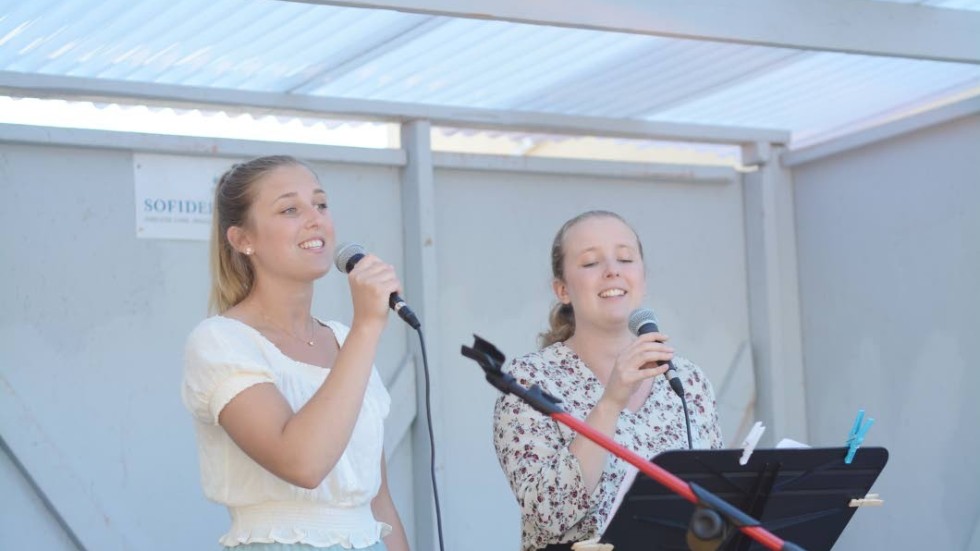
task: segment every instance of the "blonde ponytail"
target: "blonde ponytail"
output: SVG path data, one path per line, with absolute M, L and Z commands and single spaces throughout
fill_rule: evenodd
M 539 347 L 544 348 L 558 342 L 562 342 L 570 338 L 575 333 L 575 324 L 574 313 L 571 304 L 566 304 L 559 302 L 552 307 L 549 317 L 549 329 L 539 335 Z

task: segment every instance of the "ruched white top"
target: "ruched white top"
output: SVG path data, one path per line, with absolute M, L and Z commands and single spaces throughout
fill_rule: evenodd
M 374 544 L 390 531 L 390 526 L 375 519 L 369 505 L 381 486 L 380 466 L 383 444 L 383 422 L 390 409 L 390 397 L 373 365 L 362 407 L 347 447 L 334 468 L 318 487 L 311 490 L 292 485 L 269 472 L 246 455 L 234 442 L 218 423 L 218 416 L 225 405 L 240 392 L 258 383 L 274 383 L 295 412 L 302 407 L 323 383 L 330 370 L 290 359 L 254 328 L 231 318 L 216 316 L 203 320 L 189 335 L 186 346 L 182 398 L 195 420 L 203 490 L 208 499 L 228 506 L 232 528 L 218 541 L 227 548 L 248 543 L 301 543 L 317 547 L 336 545 L 358 548 Z M 344 325 L 333 321 L 323 323 L 330 328 L 341 347 L 350 329 Z

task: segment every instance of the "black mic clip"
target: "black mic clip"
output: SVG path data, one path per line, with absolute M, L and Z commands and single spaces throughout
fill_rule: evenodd
M 502 367 L 506 359 L 504 355 L 491 343 L 474 334 L 474 342 L 473 347 L 461 346 L 461 355 L 477 362 L 485 373 L 486 381 L 505 394 L 515 394 L 539 412 L 549 416 L 555 413 L 562 413 L 563 411 L 559 405 L 560 399 L 543 390 L 539 385 L 535 384 L 528 388 L 521 386 L 512 375 L 503 371 Z

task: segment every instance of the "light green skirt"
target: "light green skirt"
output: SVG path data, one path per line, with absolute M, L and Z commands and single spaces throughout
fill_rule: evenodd
M 231 548 L 224 547 L 221 549 L 239 551 L 388 551 L 382 540 L 366 548 L 346 548 L 339 545 L 335 545 L 325 548 L 319 548 L 304 544 L 263 543 L 257 543 L 241 545 Z

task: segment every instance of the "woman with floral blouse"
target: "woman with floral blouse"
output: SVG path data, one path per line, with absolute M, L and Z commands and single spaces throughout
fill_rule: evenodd
M 696 448 L 721 448 L 722 442 L 711 385 L 696 364 L 675 355 L 663 333 L 650 333 L 637 337 L 628 330 L 630 312 L 642 305 L 645 295 L 645 272 L 642 247 L 634 230 L 618 215 L 605 211 L 589 211 L 572 218 L 559 230 L 552 247 L 553 288 L 558 301 L 550 315 L 550 329 L 540 336 L 542 349 L 514 360 L 507 368 L 522 386 L 539 385 L 547 392 L 562 399 L 564 410 L 648 459 L 665 450 L 687 448 L 687 439 L 682 404 L 662 375 L 667 367 L 656 363 L 671 360 L 682 381 L 691 418 L 692 440 Z M 625 463 L 574 431 L 535 411 L 513 395 L 502 395 L 495 404 L 494 441 L 498 457 L 522 511 L 522 551 L 570 549 L 570 544 L 600 536 L 627 469 Z

